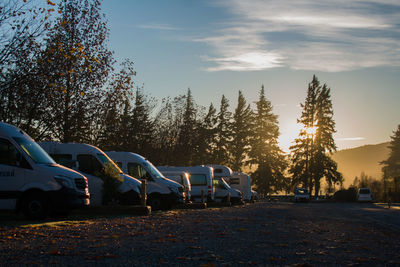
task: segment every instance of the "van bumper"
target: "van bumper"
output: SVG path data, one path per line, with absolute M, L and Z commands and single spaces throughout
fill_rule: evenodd
M 81 208 L 89 205 L 90 203 L 90 195 L 89 193 L 85 193 L 77 192 L 76 190 L 64 187 L 59 190 L 49 192 L 50 195 L 49 198 L 51 200 L 51 204 L 54 210 L 55 209 L 62 209 L 60 210 L 68 209 Z

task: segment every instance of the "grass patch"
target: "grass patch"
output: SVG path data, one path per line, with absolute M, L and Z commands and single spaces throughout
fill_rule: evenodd
M 62 221 L 52 221 L 48 222 L 32 223 L 19 226 L 22 228 L 46 228 L 44 227 L 51 228 L 58 228 L 74 226 L 81 225 L 93 224 L 94 222 L 86 220 L 66 220 Z

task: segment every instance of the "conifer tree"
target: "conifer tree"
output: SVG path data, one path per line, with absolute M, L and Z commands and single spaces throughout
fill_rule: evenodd
M 290 172 L 292 175 L 293 185 L 301 185 L 308 188 L 311 194 L 313 189 L 317 197 L 320 189 L 320 180 L 324 177 L 329 185 L 342 180 L 342 176 L 337 170 L 337 164 L 331 159 L 330 154 L 337 149 L 332 136 L 335 131 L 335 123 L 333 119 L 333 109 L 330 97 L 330 89 L 324 84 L 322 87 L 315 74 L 312 81 L 309 84 L 305 103 L 300 105 L 303 109 L 301 117 L 297 121 L 304 126 L 300 131 L 299 136 L 295 141 L 294 145 L 290 147 L 292 155 L 292 165 Z
M 400 126 L 399 124 L 397 130 L 393 132 L 393 134 L 391 137 L 391 141 L 389 146 L 390 152 L 389 156 L 386 160 L 380 163 L 383 165 L 382 170 L 384 174 L 384 183 L 386 188 L 388 186 L 387 182 L 391 182 L 394 186 L 390 187 L 390 194 L 391 201 L 400 201 Z M 394 188 L 392 192 L 392 187 Z M 385 187 L 385 192 L 387 190 Z
M 211 103 L 206 114 L 203 119 L 199 124 L 198 135 L 199 133 L 198 143 L 198 147 L 197 160 L 196 164 L 208 164 L 214 162 L 213 155 L 217 145 L 216 142 L 216 133 L 217 113 L 215 108 L 213 104 Z
M 196 141 L 198 137 L 197 134 L 196 109 L 192 94 L 190 88 L 189 88 L 185 97 L 185 104 L 183 113 L 182 122 L 180 126 L 178 138 L 176 148 L 176 155 L 179 165 L 192 165 L 194 161 L 197 150 L 198 150 Z
M 249 142 L 250 134 L 252 130 L 252 111 L 249 104 L 247 105 L 246 101 L 241 91 L 239 91 L 238 98 L 238 102 L 237 106 L 233 115 L 232 130 L 232 140 L 230 144 L 231 162 L 232 169 L 240 172 L 245 163 L 246 158 L 250 149 Z
M 130 149 L 130 151 L 143 155 L 147 156 L 150 152 L 154 131 L 154 124 L 151 118 L 151 112 L 152 108 L 149 99 L 147 99 L 143 92 L 141 88 L 137 88 L 135 96 L 135 102 L 131 117 L 130 116 L 129 131 L 129 137 L 127 141 L 127 145 L 126 149 Z
M 228 110 L 229 106 L 229 102 L 227 98 L 223 95 L 222 95 L 219 112 L 217 116 L 216 135 L 216 146 L 214 152 L 214 163 L 217 164 L 226 165 L 230 162 L 229 146 L 230 141 L 231 143 L 232 137 L 231 125 L 232 121 L 232 113 Z
M 250 138 L 251 149 L 249 153 L 250 159 L 249 163 L 258 167 L 252 175 L 253 179 L 258 191 L 265 194 L 272 193 L 284 189 L 285 182 L 285 178 L 284 174 L 287 164 L 284 154 L 278 145 L 279 129 L 277 117 L 273 112 L 273 108 L 271 102 L 265 98 L 264 86 L 262 86 L 260 92 L 258 101 L 256 103 L 256 108 L 253 121 L 251 140 Z

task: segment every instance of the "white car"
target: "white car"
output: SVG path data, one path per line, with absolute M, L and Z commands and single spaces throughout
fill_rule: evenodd
M 362 202 L 372 202 L 372 194 L 370 189 L 368 188 L 361 188 L 358 190 L 357 197 L 357 201 Z
M 294 194 L 294 198 L 295 202 L 306 202 L 310 201 L 310 195 L 307 189 L 303 188 L 296 188 Z

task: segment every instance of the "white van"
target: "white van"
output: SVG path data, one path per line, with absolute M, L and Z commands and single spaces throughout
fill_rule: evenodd
M 228 193 L 230 196 L 230 202 L 233 204 L 241 204 L 243 200 L 242 195 L 242 194 L 239 190 L 235 189 L 228 185 L 228 184 L 225 180 L 226 178 L 219 177 L 215 177 L 214 181 L 215 189 L 216 187 L 215 194 L 215 201 L 218 202 L 226 202 L 228 198 Z
M 229 167 L 222 165 L 209 164 L 206 166 L 212 167 L 214 171 L 214 177 L 230 178 L 232 176 L 233 172 Z
M 184 203 L 185 201 L 185 194 L 182 185 L 166 178 L 154 167 L 152 163 L 142 156 L 131 152 L 122 152 L 110 151 L 105 153 L 121 168 L 123 172 L 133 177 L 147 181 L 146 194 L 147 192 L 147 202 L 152 208 L 152 210 L 164 209 L 168 209 L 177 204 Z
M 215 200 L 215 191 L 213 170 L 211 167 L 205 166 L 180 167 L 165 166 L 157 166 L 157 169 L 161 172 L 168 171 L 183 172 L 189 172 L 190 176 L 191 192 L 191 200 L 195 202 L 201 202 L 202 189 L 207 202 L 211 202 Z
M 191 198 L 191 192 L 190 175 L 188 172 L 182 171 L 163 171 L 162 174 L 169 179 L 170 179 L 177 182 L 183 186 L 184 187 L 184 191 L 186 195 L 186 202 L 189 202 Z
M 218 202 L 224 202 L 227 200 L 228 192 L 230 195 L 230 200 L 232 204 L 239 204 L 243 202 L 242 195 L 243 195 L 241 191 L 237 189 L 233 188 L 227 183 L 231 178 L 233 173 L 231 169 L 228 167 L 223 165 L 219 165 L 209 164 L 211 165 L 206 165 L 212 167 L 214 171 L 214 181 L 216 189 L 215 195 L 217 203 Z
M 99 206 L 103 204 L 102 189 L 103 191 L 103 180 L 97 176 L 105 166 L 109 165 L 116 169 L 120 174 L 123 179 L 123 183 L 119 187 L 119 192 L 122 193 L 120 201 L 120 204 L 127 205 L 133 205 L 140 204 L 140 196 L 141 182 L 133 177 L 124 174 L 119 168 L 103 151 L 96 147 L 91 145 L 79 143 L 63 143 L 49 141 L 45 142 L 39 142 L 40 146 L 55 159 L 54 160 L 60 164 L 78 171 L 84 174 L 88 180 L 89 189 L 91 196 L 91 206 Z
M 0 209 L 21 211 L 28 217 L 37 219 L 45 217 L 49 212 L 67 211 L 72 208 L 85 206 L 89 205 L 89 196 L 88 185 L 86 177 L 77 172 L 56 164 L 48 154 L 24 132 L 18 128 L 8 124 L 0 122 Z
M 232 175 L 227 182 L 228 182 L 231 187 L 240 190 L 243 194 L 243 198 L 244 200 L 249 202 L 253 200 L 252 198 L 251 185 L 251 177 L 248 175 L 244 173 L 240 172 L 233 172 Z
M 372 202 L 372 194 L 370 188 L 359 188 L 358 192 L 357 193 L 357 201 L 360 202 Z

